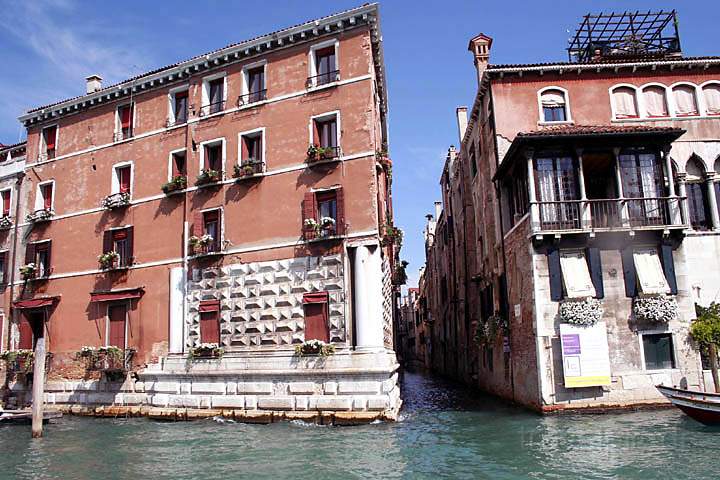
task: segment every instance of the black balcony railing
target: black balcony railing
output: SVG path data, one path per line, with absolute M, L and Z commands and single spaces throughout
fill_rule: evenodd
M 588 200 L 587 203 L 589 207 L 591 223 L 593 229 L 597 229 L 618 228 L 622 226 L 622 220 L 621 222 L 619 200 L 615 199 L 609 199 L 607 200 Z
M 653 198 L 634 198 L 626 200 L 627 207 L 630 224 L 635 227 L 642 226 L 662 226 L 672 224 L 670 212 L 670 199 L 663 197 L 657 197 Z
M 341 150 L 339 146 L 329 147 L 321 147 L 314 145 L 308 149 L 307 156 L 307 163 L 311 164 L 317 162 L 325 160 L 333 160 L 341 158 Z
M 245 94 L 238 97 L 237 106 L 239 107 L 263 101 L 267 99 L 267 90 L 263 89 Z
M 199 115 L 202 117 L 210 115 L 221 112 L 225 109 L 225 105 L 226 101 L 222 100 L 220 101 L 201 106 Z
M 312 76 L 307 78 L 307 87 L 309 88 L 316 87 L 339 81 L 340 79 L 340 71 L 338 70 L 322 73 L 318 75 Z
M 541 202 L 538 204 L 539 208 L 540 222 L 543 230 L 569 230 L 582 228 L 581 215 L 581 202 L 578 200 L 564 201 Z

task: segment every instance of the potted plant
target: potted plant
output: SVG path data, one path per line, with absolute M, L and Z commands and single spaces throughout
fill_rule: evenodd
M 109 251 L 98 256 L 98 260 L 101 269 L 105 270 L 113 268 L 116 266 L 120 259 L 120 255 L 114 251 Z
M 318 340 L 305 340 L 303 343 L 295 346 L 295 354 L 299 356 L 312 355 L 328 356 L 333 354 L 335 351 L 335 345 Z
M 210 184 L 215 183 L 220 181 L 222 177 L 222 172 L 220 171 L 209 169 L 203 169 L 196 179 L 195 186 L 201 186 Z
M 27 264 L 20 267 L 19 270 L 21 276 L 23 280 L 28 280 L 36 277 L 37 271 L 37 265 L 31 262 Z
M 112 194 L 105 197 L 101 203 L 102 207 L 108 210 L 128 206 L 130 203 L 130 193 L 126 192 L 121 192 Z
M 235 164 L 234 167 L 234 171 L 233 176 L 239 179 L 248 177 L 252 176 L 256 174 L 256 169 L 254 163 L 246 162 L 241 165 Z
M 395 265 L 392 277 L 392 283 L 397 286 L 406 284 L 407 280 L 406 268 L 410 263 L 406 261 L 403 261 Z
M 336 232 L 336 220 L 331 217 L 321 217 L 320 221 L 318 222 L 319 230 L 320 235 L 324 237 L 332 235 Z
M 178 175 L 173 177 L 170 181 L 162 185 L 161 189 L 166 195 L 176 191 L 185 189 L 187 186 L 187 177 L 184 175 Z
M 189 245 L 193 251 L 194 254 L 199 254 L 205 251 L 208 246 L 211 245 L 214 239 L 211 235 L 205 234 L 199 237 L 197 236 L 192 236 L 188 239 Z
M 314 238 L 319 234 L 320 226 L 318 222 L 313 218 L 309 218 L 304 220 L 303 227 L 304 225 L 304 233 L 305 239 L 310 239 Z
M 32 372 L 34 365 L 34 351 L 27 349 L 20 349 L 18 350 L 9 350 L 4 352 L 0 355 L 0 359 L 4 360 L 6 363 L 7 370 L 18 373 L 24 373 L 26 374 Z
M 601 303 L 598 299 L 590 297 L 581 299 L 567 299 L 560 303 L 559 310 L 559 314 L 561 322 L 566 323 L 583 326 L 590 326 L 596 323 L 602 318 L 603 310 Z
M 307 154 L 307 159 L 308 163 L 311 163 L 323 160 L 330 159 L 334 158 L 336 155 L 335 148 L 331 147 L 323 147 L 317 144 L 312 144 L 308 147 Z
M 633 312 L 637 320 L 653 323 L 666 323 L 678 317 L 678 305 L 675 296 L 661 295 L 647 295 L 634 298 L 633 303 Z
M 54 216 L 54 211 L 51 209 L 40 209 L 26 215 L 26 221 L 32 223 L 36 223 L 49 220 Z
M 222 357 L 224 353 L 224 349 L 220 347 L 217 343 L 200 343 L 199 345 L 192 347 L 189 351 L 189 359 L 216 359 Z
M 7 229 L 11 228 L 13 224 L 12 219 L 9 215 L 5 215 L 1 217 L 0 218 L 0 229 Z
M 404 234 L 401 229 L 397 228 L 392 223 L 388 222 L 383 226 L 383 231 L 382 244 L 385 246 L 389 245 L 396 244 L 401 247 Z

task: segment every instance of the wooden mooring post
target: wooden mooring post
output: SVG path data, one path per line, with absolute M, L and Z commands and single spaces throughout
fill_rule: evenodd
M 44 412 L 43 413 L 45 373 L 45 359 L 46 355 L 45 346 L 45 336 L 37 338 L 34 356 L 33 381 L 32 421 L 32 438 L 38 438 L 42 437 Z

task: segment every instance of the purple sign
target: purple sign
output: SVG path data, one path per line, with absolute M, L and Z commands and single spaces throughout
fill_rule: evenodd
M 561 336 L 563 351 L 563 355 L 577 355 L 581 354 L 580 343 L 580 339 L 578 334 L 567 334 Z

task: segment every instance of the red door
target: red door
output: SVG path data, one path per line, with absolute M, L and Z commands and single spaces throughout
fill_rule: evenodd
M 125 337 L 127 309 L 126 305 L 122 304 L 108 306 L 108 318 L 109 322 L 108 335 L 108 346 L 114 346 L 125 350 L 126 341 Z
M 307 303 L 304 305 L 305 319 L 305 340 L 320 340 L 324 342 L 329 342 L 329 332 L 327 318 L 327 303 Z
M 33 330 L 29 320 L 23 314 L 20 319 L 19 328 L 19 341 L 18 348 L 21 349 L 32 350 L 34 345 Z
M 219 344 L 220 342 L 219 321 L 218 310 L 200 312 L 200 339 L 201 343 L 212 343 Z

